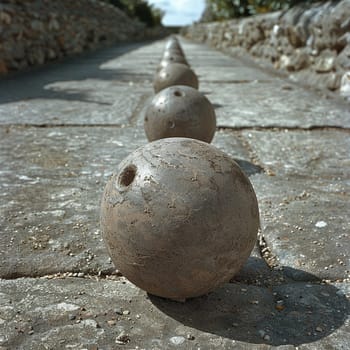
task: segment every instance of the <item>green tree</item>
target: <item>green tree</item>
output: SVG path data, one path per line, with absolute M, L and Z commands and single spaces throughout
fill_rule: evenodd
M 151 5 L 149 5 L 147 1 L 143 0 L 104 0 L 117 7 L 127 14 L 130 18 L 135 18 L 146 24 L 149 27 L 158 26 L 156 25 L 161 25 L 161 21 L 164 15 L 164 13 L 159 9 Z

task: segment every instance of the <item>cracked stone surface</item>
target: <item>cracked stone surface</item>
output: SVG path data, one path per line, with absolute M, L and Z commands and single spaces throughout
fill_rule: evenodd
M 201 85 L 201 88 L 216 107 L 216 111 L 218 119 L 218 126 L 223 127 L 231 127 L 235 128 L 244 127 L 268 127 L 291 128 L 303 128 L 335 126 L 340 127 L 350 127 L 350 114 L 349 105 L 346 106 L 341 103 L 336 107 L 335 101 L 325 99 L 316 96 L 314 92 L 305 90 L 306 89 L 276 79 L 275 81 L 247 81 L 240 83 L 228 83 L 222 82 L 219 90 L 217 84 L 207 83 Z
M 35 70 L 12 75 L 0 79 L 0 350 L 17 349 L 196 349 L 347 349 L 350 342 L 349 307 L 349 182 L 350 167 L 349 108 L 331 96 L 327 98 L 241 60 L 228 57 L 205 46 L 182 41 L 187 58 L 200 79 L 200 89 L 215 106 L 219 128 L 212 143 L 232 156 L 249 176 L 258 197 L 261 217 L 261 230 L 257 244 L 242 270 L 226 285 L 210 294 L 182 304 L 147 295 L 122 277 L 110 261 L 99 231 L 99 209 L 101 195 L 106 182 L 120 161 L 135 149 L 147 142 L 143 129 L 143 112 L 153 95 L 151 81 L 164 47 L 164 40 L 150 43 L 127 44 L 47 65 Z
M 350 291 L 342 289 L 343 285 L 321 285 L 302 282 L 278 285 L 269 288 L 233 283 L 228 284 L 207 296 L 190 300 L 183 304 L 148 295 L 122 278 L 109 280 L 82 278 L 42 279 L 26 279 L 2 281 L 0 288 L 1 298 L 0 310 L 3 332 L 0 338 L 0 346 L 12 348 L 35 349 L 73 348 L 84 349 L 115 349 L 117 339 L 125 339 L 124 349 L 135 349 L 138 345 L 146 349 L 170 349 L 174 347 L 181 349 L 230 349 L 234 346 L 239 349 L 256 348 L 257 344 L 266 344 L 291 349 L 296 345 L 304 345 L 310 343 L 319 349 L 336 348 L 340 345 L 346 346 L 344 339 L 350 327 L 344 323 L 350 305 L 344 294 Z
M 350 263 L 349 258 L 350 245 L 349 234 L 349 188 L 340 181 L 329 182 L 322 179 L 297 179 L 274 176 L 267 178 L 255 174 L 251 179 L 258 197 L 262 220 L 262 231 L 271 253 L 278 258 L 278 265 L 291 267 L 303 270 L 324 279 L 337 280 L 342 280 L 350 277 L 349 267 Z M 295 276 L 295 280 L 301 277 Z

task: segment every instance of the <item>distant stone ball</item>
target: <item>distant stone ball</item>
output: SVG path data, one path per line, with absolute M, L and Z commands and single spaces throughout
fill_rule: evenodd
M 164 68 L 163 67 L 160 71 L 156 72 L 153 82 L 153 88 L 156 93 L 167 87 L 177 85 L 183 85 L 190 86 L 198 90 L 198 79 L 196 75 L 193 70 L 184 64 L 178 63 L 167 64 Z
M 181 50 L 183 49 L 173 48 L 169 48 L 171 49 L 166 49 L 163 53 L 163 57 L 165 57 L 171 54 L 175 54 L 179 56 L 185 57 L 186 59 L 186 57 L 183 51 Z
M 169 50 L 174 49 L 181 51 L 183 54 L 183 50 L 181 45 L 177 39 L 178 38 L 172 38 L 168 40 L 167 41 L 165 45 L 165 50 Z
M 188 63 L 184 55 L 178 52 L 174 51 L 165 51 L 163 55 L 162 61 L 169 61 L 175 63 L 183 63 L 188 65 Z
M 201 140 L 210 143 L 214 136 L 216 128 L 216 118 L 215 111 L 211 103 L 200 91 L 188 86 L 173 86 L 161 90 L 152 100 L 146 110 L 144 120 L 144 128 L 149 142 L 163 138 L 174 137 L 186 137 Z
M 169 138 L 150 143 L 136 150 L 121 162 L 116 172 L 107 183 L 102 199 L 101 212 L 101 227 L 104 240 L 111 258 L 118 270 L 133 283 L 151 294 L 177 300 L 181 300 L 206 294 L 227 282 L 239 271 L 248 258 L 256 242 L 259 223 L 259 214 L 258 205 L 254 190 L 249 180 L 232 158 L 211 145 L 197 140 L 182 138 Z

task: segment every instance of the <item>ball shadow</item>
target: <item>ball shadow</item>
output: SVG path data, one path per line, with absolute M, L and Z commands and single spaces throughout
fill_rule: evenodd
M 280 271 L 271 271 L 262 259 L 251 257 L 247 265 L 235 279 L 206 296 L 190 299 L 184 303 L 180 303 L 154 296 L 149 295 L 151 302 L 162 312 L 187 326 L 234 340 L 257 344 L 282 345 L 291 344 L 295 346 L 316 341 L 327 336 L 343 325 L 350 310 L 349 303 L 345 295 L 335 286 L 323 284 L 316 277 L 305 272 L 288 267 Z M 307 281 L 295 280 L 291 276 L 297 276 L 301 278 L 310 277 Z
M 259 173 L 263 172 L 263 168 L 248 161 L 242 159 L 234 158 L 235 161 L 240 167 L 243 171 L 248 177 L 253 175 Z

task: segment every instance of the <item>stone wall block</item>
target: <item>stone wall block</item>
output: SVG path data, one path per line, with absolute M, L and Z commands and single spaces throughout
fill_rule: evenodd
M 336 51 L 332 51 L 328 49 L 323 51 L 319 57 L 318 56 L 315 62 L 314 68 L 316 72 L 321 73 L 327 73 L 332 71 L 335 69 L 336 57 Z
M 340 86 L 340 94 L 350 100 L 350 70 L 346 72 L 345 72 L 341 79 Z
M 0 21 L 1 25 L 10 25 L 12 22 L 12 18 L 10 14 L 4 11 L 0 11 Z
M 336 60 L 337 67 L 338 66 L 346 70 L 350 70 L 350 41 L 337 57 Z

